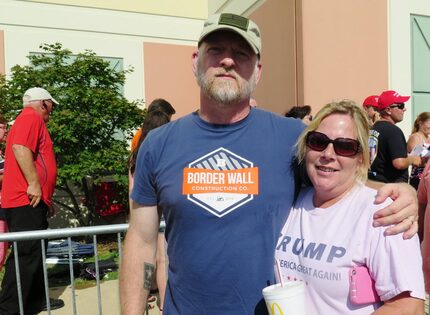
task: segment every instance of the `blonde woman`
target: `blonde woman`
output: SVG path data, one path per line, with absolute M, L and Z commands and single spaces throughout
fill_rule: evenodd
M 401 235 L 385 236 L 383 227 L 372 227 L 374 212 L 392 202 L 388 201 L 376 206 L 373 201 L 377 191 L 364 185 L 369 164 L 368 136 L 369 132 L 366 113 L 351 101 L 342 101 L 338 103 L 331 103 L 323 107 L 299 139 L 297 144 L 298 160 L 304 164 L 309 181 L 308 187 L 302 189 L 281 232 L 275 255 L 280 263 L 281 273 L 285 279 L 305 281 L 307 304 L 310 314 L 422 314 L 425 294 L 420 250 L 417 236 L 405 241 Z M 351 270 L 364 270 L 375 283 L 374 287 L 368 285 L 366 293 L 375 291 L 375 300 L 365 300 L 356 297 L 354 284 L 350 279 Z

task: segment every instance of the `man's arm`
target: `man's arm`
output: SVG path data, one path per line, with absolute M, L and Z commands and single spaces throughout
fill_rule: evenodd
M 420 241 L 422 241 L 424 236 L 425 218 L 425 216 L 426 204 L 423 204 L 419 202 L 418 213 L 418 234 Z
M 157 206 L 144 206 L 133 201 L 131 205 L 130 222 L 128 231 L 125 240 L 124 251 L 120 271 L 120 294 L 121 314 L 126 315 L 140 315 L 144 313 L 146 303 L 152 283 L 152 279 L 155 275 L 155 269 L 156 251 L 159 221 L 157 210 Z
M 34 164 L 33 155 L 32 151 L 28 148 L 22 145 L 17 144 L 13 144 L 12 147 L 15 158 L 28 184 L 27 190 L 27 194 L 30 201 L 30 205 L 36 207 L 39 203 L 41 199 L 42 193 L 37 172 Z
M 424 224 L 427 228 L 427 229 L 424 230 L 422 246 L 423 269 L 424 274 L 425 286 L 426 292 L 430 292 L 430 232 L 428 228 L 430 224 L 430 213 L 425 213 L 424 216 Z
M 393 167 L 399 170 L 403 170 L 407 168 L 411 165 L 418 166 L 422 165 L 422 160 L 420 156 L 409 156 L 405 158 L 399 158 L 392 160 L 392 163 Z
M 388 198 L 394 199 L 392 204 L 374 213 L 374 226 L 384 226 L 395 225 L 386 229 L 385 235 L 391 235 L 398 234 L 403 232 L 403 239 L 409 239 L 418 232 L 418 203 L 416 191 L 412 186 L 406 183 L 393 183 L 387 184 L 368 180 L 366 184 L 368 186 L 378 190 L 375 199 L 375 204 L 379 204 L 383 202 Z
M 420 299 L 411 297 L 409 293 L 404 292 L 387 301 L 385 301 L 383 305 L 374 312 L 373 311 L 372 315 L 396 315 L 396 314 L 400 315 L 404 314 L 419 315 L 423 314 L 424 308 L 424 301 Z

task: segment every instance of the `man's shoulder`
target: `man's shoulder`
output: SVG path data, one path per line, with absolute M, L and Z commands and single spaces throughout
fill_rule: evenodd
M 48 132 L 46 125 L 41 115 L 32 108 L 24 108 L 21 112 L 16 118 L 8 134 L 8 141 L 11 143 L 18 139 L 23 139 L 30 135 L 30 138 L 37 137 Z
M 22 121 L 33 121 L 41 123 L 44 123 L 43 120 L 42 116 L 32 108 L 30 107 L 25 107 L 17 117 L 14 124 L 19 123 Z
M 384 120 L 377 120 L 373 125 L 372 129 L 378 128 L 395 129 L 399 129 L 399 127 L 392 123 Z
M 267 111 L 263 109 L 257 108 L 256 107 L 255 112 L 256 116 L 261 119 L 265 119 L 263 118 L 269 119 L 274 122 L 280 126 L 283 126 L 287 128 L 297 128 L 301 131 L 306 127 L 303 122 L 299 119 L 289 118 L 280 115 L 273 112 Z
M 372 130 L 376 130 L 381 134 L 403 134 L 402 130 L 396 125 L 389 122 L 383 121 L 378 121 L 373 125 Z
M 192 120 L 192 116 L 193 114 L 191 113 L 170 122 L 152 130 L 150 132 L 147 137 L 149 137 L 153 139 L 161 138 L 165 138 L 168 134 L 174 133 L 174 134 L 179 130 L 183 131 L 190 127 L 191 125 Z
M 385 127 L 388 123 L 384 121 L 380 120 L 377 121 L 373 124 L 371 129 L 374 130 L 378 130 Z
M 174 120 L 173 120 L 166 124 L 156 129 L 157 130 L 166 130 L 164 131 L 171 129 L 182 128 L 185 126 L 189 125 L 193 120 L 193 116 L 195 116 L 195 113 L 191 113 Z

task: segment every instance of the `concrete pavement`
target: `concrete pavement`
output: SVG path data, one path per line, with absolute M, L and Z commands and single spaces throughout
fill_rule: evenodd
M 109 281 L 102 281 L 101 286 L 102 314 L 105 315 L 120 315 L 119 302 L 118 280 L 111 280 Z M 96 286 L 84 289 L 75 290 L 76 300 L 76 314 L 81 315 L 98 315 L 99 313 L 97 298 L 97 289 Z M 50 288 L 50 296 L 53 298 L 59 298 L 64 300 L 65 306 L 60 309 L 51 311 L 51 315 L 73 315 L 72 292 L 70 285 L 66 287 Z M 155 308 L 149 311 L 148 315 L 159 315 L 159 310 L 154 302 Z M 41 312 L 40 315 L 47 315 L 47 312 Z

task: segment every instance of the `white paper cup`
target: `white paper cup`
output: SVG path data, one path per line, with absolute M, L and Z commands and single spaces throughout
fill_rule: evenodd
M 305 300 L 305 286 L 304 282 L 300 281 L 286 281 L 283 288 L 280 283 L 269 286 L 263 289 L 262 291 L 266 304 L 268 310 L 270 315 L 306 315 Z

